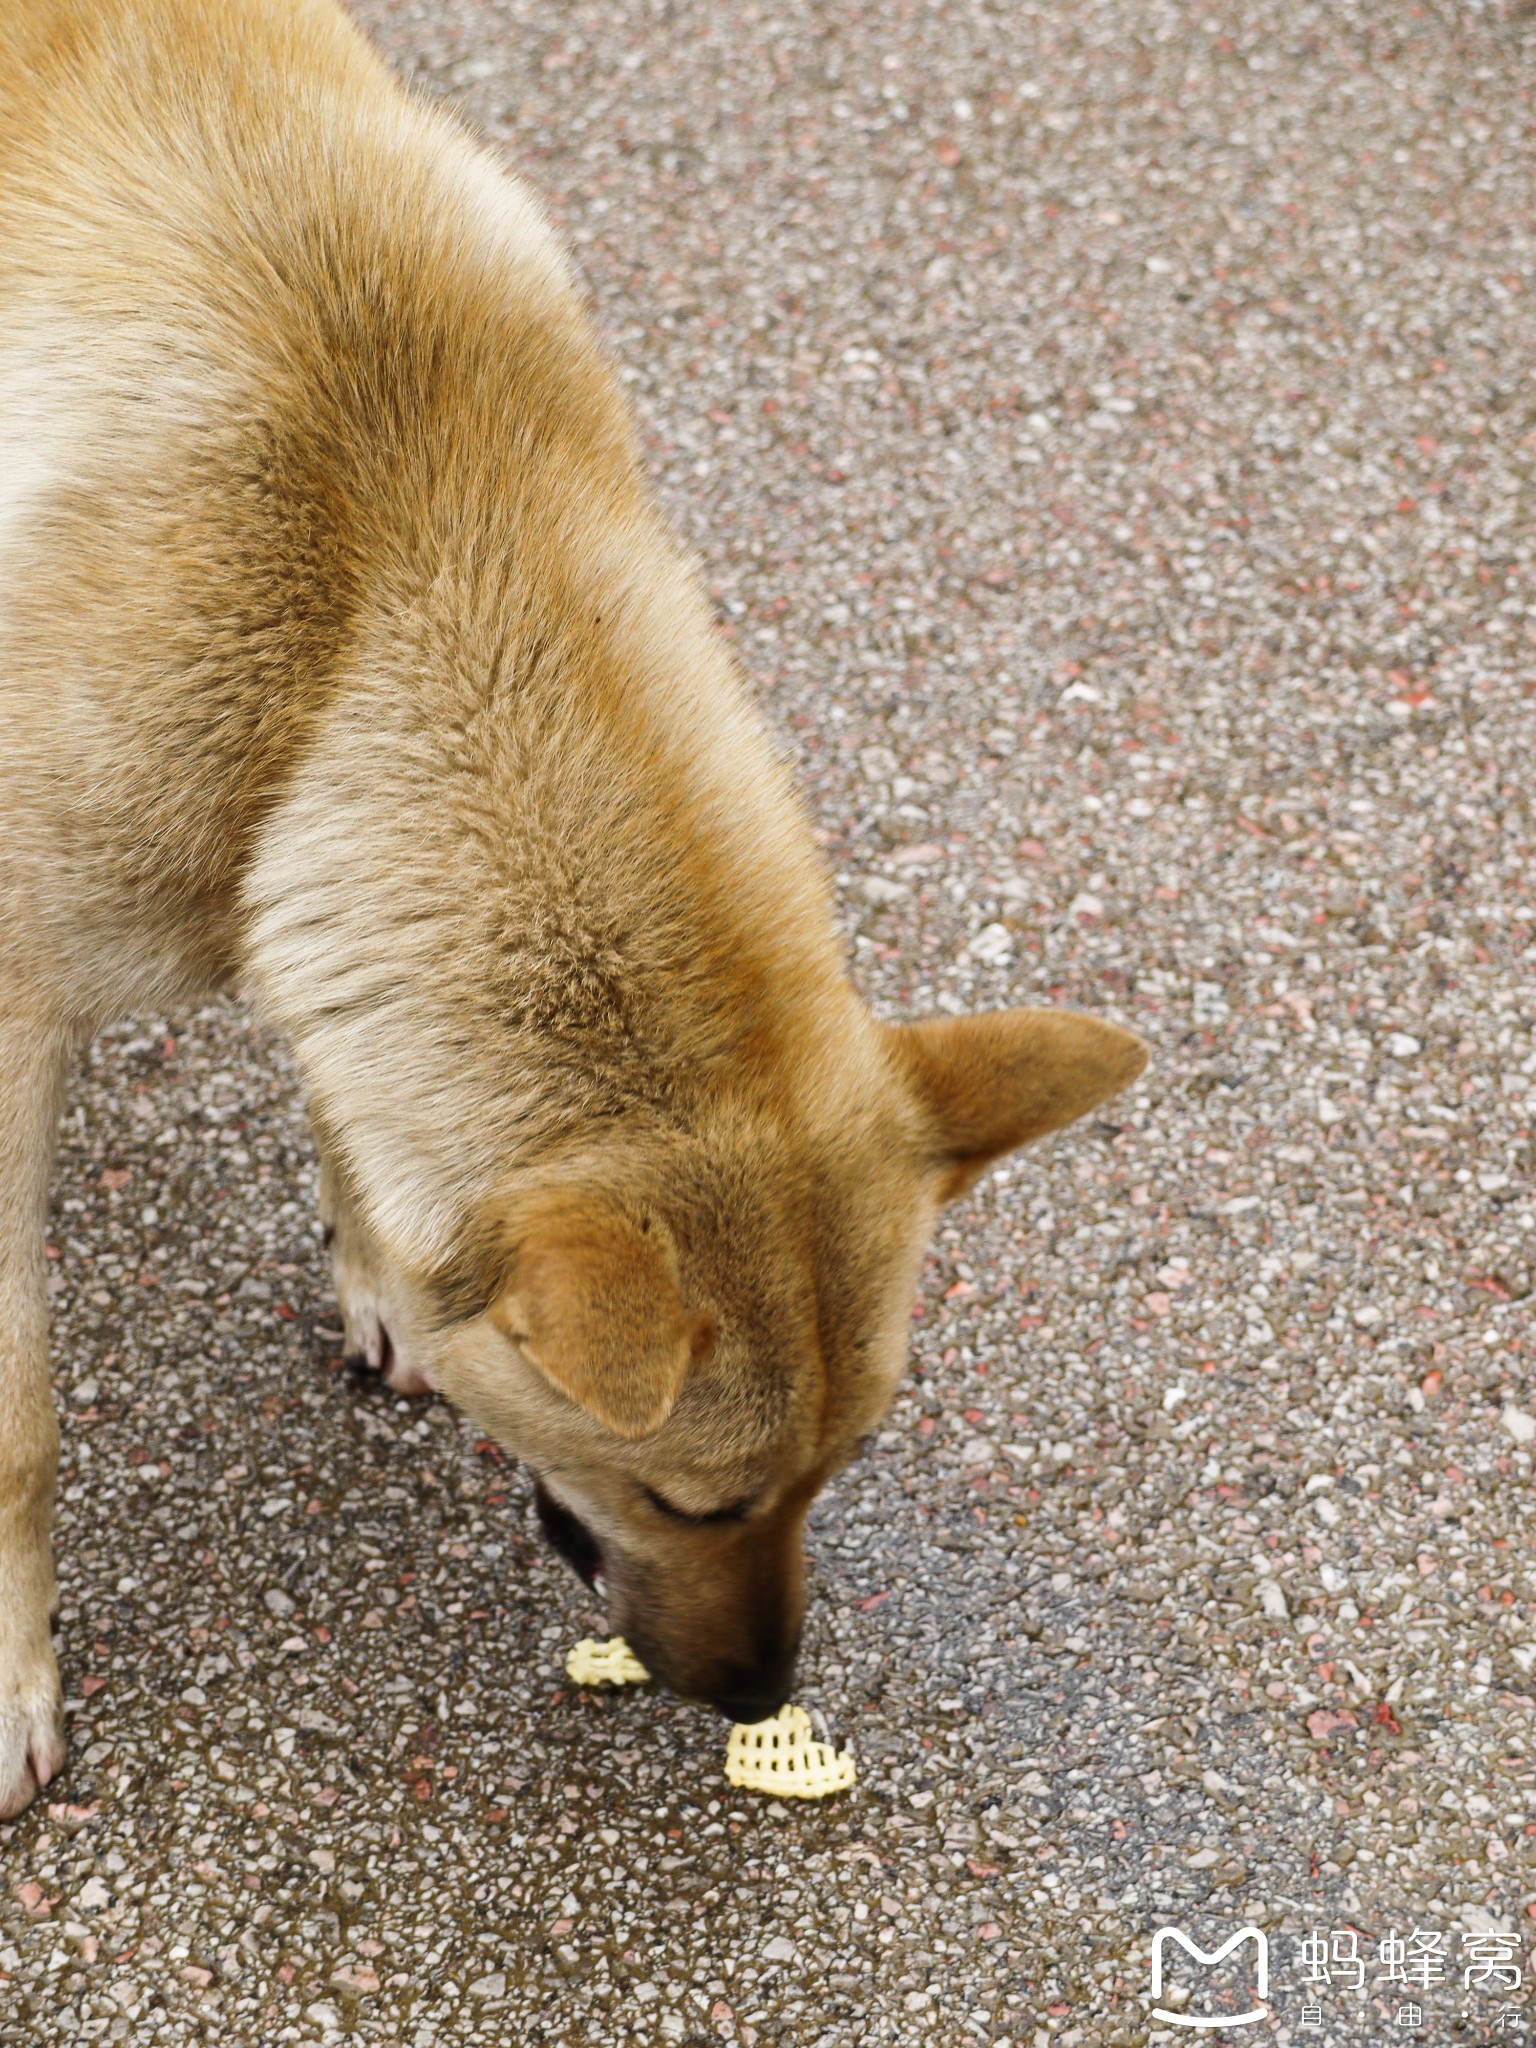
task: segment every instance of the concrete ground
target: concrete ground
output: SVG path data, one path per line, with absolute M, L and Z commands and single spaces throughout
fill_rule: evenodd
M 562 1679 L 563 1652 L 598 1616 L 534 1535 L 528 1478 L 445 1409 L 360 1391 L 338 1365 L 301 1092 L 284 1054 L 233 1005 L 123 1024 L 76 1073 L 54 1200 L 55 1350 L 66 1432 L 60 1534 L 72 1763 L 46 1800 L 0 1834 L 0 2040 L 11 2043 L 783 2044 L 1128 2044 L 1192 2036 L 1148 2015 L 1153 1935 L 1171 1924 L 1209 1950 L 1250 1923 L 1270 1940 L 1269 2019 L 1225 2040 L 1529 2040 L 1536 1913 L 1536 1632 L 1533 1628 L 1535 916 L 1528 785 L 1536 742 L 1536 279 L 1536 24 L 1529 7 L 1337 0 L 740 0 L 359 0 L 358 18 L 398 70 L 475 121 L 535 180 L 570 239 L 642 416 L 657 476 L 804 780 L 835 871 L 855 978 L 884 1013 L 1051 999 L 1105 1009 L 1150 1037 L 1155 1067 L 1102 1117 L 994 1174 L 945 1221 L 913 1308 L 911 1373 L 879 1440 L 819 1503 L 802 1700 L 860 1760 L 860 1786 L 820 1807 L 730 1793 L 718 1720 L 651 1695 L 583 1696 Z M 1165 1943 L 1164 2009 L 1185 2018 L 1240 2010 L 1256 1946 L 1205 1973 Z

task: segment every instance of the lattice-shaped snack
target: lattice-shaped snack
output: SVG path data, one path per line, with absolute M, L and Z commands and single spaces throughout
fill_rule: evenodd
M 773 1717 L 758 1724 L 733 1726 L 727 1743 L 726 1775 L 732 1786 L 782 1797 L 819 1798 L 850 1788 L 856 1782 L 856 1766 L 853 1756 L 814 1739 L 810 1720 L 802 1708 L 788 1703 Z
M 567 1674 L 572 1681 L 581 1686 L 638 1684 L 648 1682 L 650 1674 L 621 1637 L 612 1637 L 604 1641 L 583 1638 L 570 1652 L 566 1664 Z

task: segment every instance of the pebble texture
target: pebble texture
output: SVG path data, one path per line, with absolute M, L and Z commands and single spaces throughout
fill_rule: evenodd
M 995 1173 L 943 1222 L 912 1317 L 912 1371 L 879 1440 L 819 1503 L 801 1701 L 860 1765 L 855 1792 L 797 1809 L 729 1791 L 718 1719 L 647 1693 L 575 1694 L 563 1656 L 600 1617 L 535 1537 L 527 1477 L 443 1407 L 360 1390 L 338 1364 L 303 1108 L 290 1063 L 233 1005 L 118 1027 L 79 1066 L 66 1119 L 53 1229 L 69 1774 L 0 1838 L 0 2039 L 6 2043 L 773 2044 L 1139 2044 L 1146 2040 L 1150 1936 L 1166 1920 L 1209 1942 L 1254 1921 L 1273 1941 L 1271 2040 L 1480 2042 L 1530 1991 L 1464 1979 L 1468 1936 L 1509 1935 L 1529 1978 L 1536 1917 L 1536 1634 L 1533 1619 L 1536 919 L 1527 786 L 1536 745 L 1533 21 L 1529 7 L 1327 0 L 775 0 L 359 0 L 357 16 L 398 70 L 484 128 L 549 199 L 640 411 L 657 477 L 804 781 L 834 870 L 855 976 L 882 1013 L 1052 1000 L 1102 1008 L 1148 1035 L 1155 1067 L 1101 1118 Z M 1372 1960 L 1364 1990 L 1302 1990 L 1297 1938 L 1352 1927 Z M 1391 1932 L 1444 1937 L 1416 2031 L 1374 1957 Z

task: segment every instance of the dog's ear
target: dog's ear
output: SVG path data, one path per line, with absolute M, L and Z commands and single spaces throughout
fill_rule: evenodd
M 684 1309 L 675 1245 L 661 1219 L 602 1198 L 561 1195 L 543 1202 L 514 1222 L 509 1280 L 489 1313 L 547 1379 L 620 1437 L 635 1441 L 654 1434 L 668 1418 L 692 1363 L 708 1350 L 714 1331 L 711 1317 Z
M 886 1027 L 887 1040 L 926 1114 L 932 1136 L 941 1202 L 958 1197 L 999 1156 L 1078 1119 L 1135 1080 L 1147 1063 L 1148 1049 L 1137 1035 L 1103 1020 L 1071 1011 L 1018 1009 Z

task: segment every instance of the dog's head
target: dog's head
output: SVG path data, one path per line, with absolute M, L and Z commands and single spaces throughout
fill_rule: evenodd
M 602 1578 L 611 1620 L 659 1680 L 744 1722 L 769 1715 L 788 1696 L 802 1622 L 802 1532 L 809 1503 L 884 1413 L 903 1367 L 915 1274 L 932 1217 L 1001 1154 L 1074 1120 L 1126 1085 L 1145 1065 L 1142 1042 L 1120 1028 L 1069 1012 L 1022 1011 L 877 1029 L 857 1090 L 839 1094 L 836 1114 L 809 1119 L 725 1102 L 681 1129 L 617 1130 L 606 1149 L 565 1156 L 522 1177 L 479 1224 L 468 1266 L 486 1292 L 467 1315 L 438 1316 L 430 1348 L 435 1382 L 536 1471 L 541 1518 L 554 1545 L 589 1582 Z

